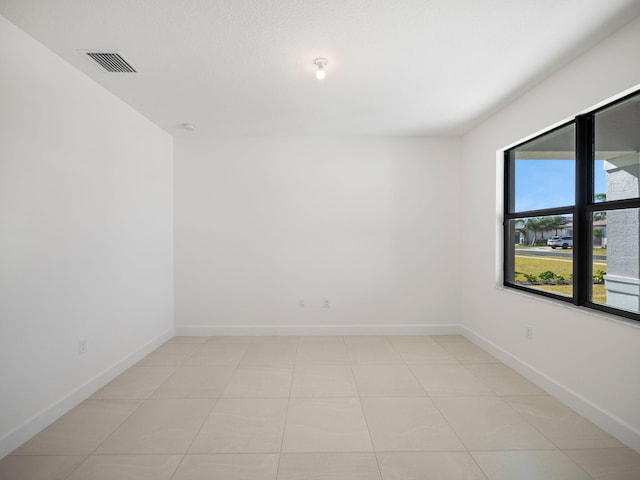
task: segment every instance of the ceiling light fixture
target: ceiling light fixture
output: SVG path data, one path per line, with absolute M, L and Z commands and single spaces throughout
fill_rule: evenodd
M 326 75 L 326 71 L 324 69 L 328 63 L 328 60 L 324 58 L 317 58 L 312 62 L 319 68 L 316 72 L 316 76 L 318 80 L 322 80 L 324 79 Z
M 193 131 L 197 128 L 196 127 L 194 124 L 190 123 L 183 123 L 179 126 L 183 129 L 189 131 Z

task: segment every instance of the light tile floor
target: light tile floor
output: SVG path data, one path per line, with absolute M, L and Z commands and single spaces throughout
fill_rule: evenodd
M 441 480 L 557 479 L 640 480 L 640 456 L 461 336 L 356 336 L 352 337 L 174 337 L 0 462 L 0 479 L 22 480 L 41 479 L 99 480 L 124 479 L 184 480 L 193 479 L 291 480 L 297 479 L 402 480 L 431 478 Z

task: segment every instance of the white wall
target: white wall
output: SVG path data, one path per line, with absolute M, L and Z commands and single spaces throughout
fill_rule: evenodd
M 498 288 L 498 271 L 502 260 L 499 245 L 501 241 L 501 170 L 497 168 L 496 151 L 563 119 L 567 118 L 640 83 L 640 64 L 637 60 L 640 41 L 640 19 L 636 19 L 587 53 L 571 63 L 466 135 L 463 140 L 463 192 L 464 238 L 475 238 L 473 249 L 465 249 L 463 257 L 464 299 L 463 316 L 468 335 L 491 349 L 503 359 L 532 377 L 572 406 L 638 450 L 640 443 L 640 325 L 625 323 Z M 525 340 L 526 325 L 533 326 L 533 340 Z
M 141 355 L 172 334 L 172 138 L 0 16 L 0 253 L 0 458 L 41 429 Z M 78 341 L 86 338 L 87 352 L 79 356 Z
M 244 137 L 217 139 L 176 138 L 175 159 L 175 315 L 177 333 L 227 334 L 372 333 L 412 331 L 448 331 L 459 322 L 460 268 L 460 140 L 442 139 L 321 137 L 255 138 Z M 330 309 L 321 308 L 322 299 L 329 299 Z M 306 302 L 303 309 L 297 305 L 301 298 Z

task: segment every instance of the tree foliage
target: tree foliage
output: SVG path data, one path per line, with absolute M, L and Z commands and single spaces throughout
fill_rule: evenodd
M 533 233 L 532 245 L 535 245 L 538 241 L 537 236 L 540 232 L 540 241 L 544 241 L 544 232 L 554 230 L 556 234 L 558 234 L 558 230 L 567 223 L 568 219 L 565 217 L 557 215 L 556 216 L 533 217 L 526 219 L 524 224 L 525 230 Z

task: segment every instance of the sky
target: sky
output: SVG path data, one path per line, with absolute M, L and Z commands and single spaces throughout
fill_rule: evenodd
M 569 160 L 517 160 L 515 176 L 516 188 L 516 212 L 566 206 L 572 206 L 575 202 L 575 161 Z M 606 179 L 602 160 L 595 160 L 595 193 L 606 193 Z

